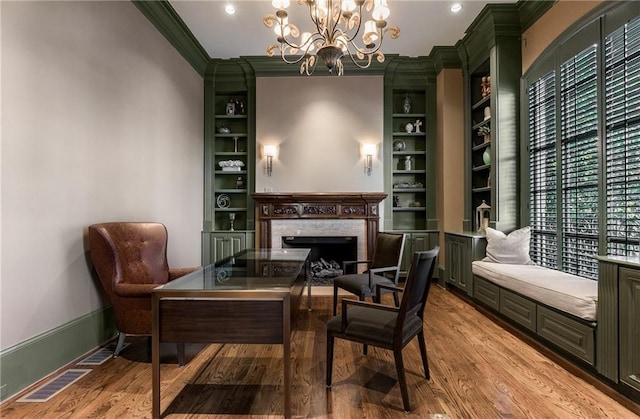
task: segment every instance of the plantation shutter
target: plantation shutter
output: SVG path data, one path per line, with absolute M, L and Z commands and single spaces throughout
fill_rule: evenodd
M 556 174 L 556 135 L 555 72 L 550 72 L 530 85 L 528 89 L 529 128 L 530 208 L 530 221 L 531 233 L 530 254 L 533 261 L 542 266 L 553 268 L 557 268 L 557 204 L 556 191 L 557 187 Z
M 605 90 L 606 110 L 606 146 L 607 242 L 607 254 L 612 255 L 628 256 L 639 252 L 640 228 L 640 46 L 640 19 L 635 19 L 605 38 L 605 68 L 606 86 Z
M 597 48 L 594 44 L 561 65 L 561 139 L 562 191 L 562 267 L 563 271 L 597 280 L 597 262 L 594 257 L 598 250 L 598 181 L 597 114 Z

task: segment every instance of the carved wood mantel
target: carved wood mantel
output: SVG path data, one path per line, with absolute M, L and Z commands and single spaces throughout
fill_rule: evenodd
M 259 233 L 259 248 L 271 248 L 271 221 L 286 219 L 365 219 L 365 224 L 367 243 L 367 253 L 369 260 L 372 256 L 375 241 L 379 228 L 379 203 L 387 197 L 387 193 L 371 192 L 342 192 L 338 193 L 253 193 L 252 196 L 257 206 L 257 221 Z

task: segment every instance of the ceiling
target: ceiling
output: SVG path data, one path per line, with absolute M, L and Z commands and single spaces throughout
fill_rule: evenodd
M 270 0 L 209 0 L 205 1 L 181 0 L 170 0 L 171 4 L 207 52 L 211 58 L 233 58 L 243 56 L 265 56 L 267 46 L 276 43 L 276 37 L 272 30 L 263 25 L 263 16 L 274 11 Z M 434 46 L 451 46 L 464 37 L 465 31 L 488 2 L 472 0 L 462 1 L 463 9 L 455 15 L 449 10 L 454 1 L 408 0 L 389 0 L 390 15 L 388 23 L 400 27 L 400 37 L 394 40 L 385 38 L 382 49 L 385 54 L 399 54 L 405 56 L 427 56 Z M 296 24 L 301 32 L 310 30 L 310 22 L 305 6 L 299 5 L 296 0 L 292 0 L 289 9 L 290 22 Z M 236 10 L 235 15 L 229 16 L 224 10 L 227 3 L 233 4 Z M 516 3 L 509 0 L 494 0 L 489 3 Z

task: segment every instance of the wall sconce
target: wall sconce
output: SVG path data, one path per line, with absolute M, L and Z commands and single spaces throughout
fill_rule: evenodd
M 274 145 L 267 145 L 263 146 L 263 154 L 266 158 L 266 171 L 268 176 L 272 176 L 273 157 L 275 157 L 277 152 L 277 147 Z
M 373 157 L 378 154 L 377 153 L 377 149 L 376 144 L 365 144 L 363 147 L 363 152 L 365 155 L 365 169 L 368 176 L 372 175 L 371 174 L 373 161 Z

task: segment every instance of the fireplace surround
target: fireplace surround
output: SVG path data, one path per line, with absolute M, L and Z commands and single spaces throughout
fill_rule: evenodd
M 357 238 L 357 255 L 359 260 L 370 259 L 373 254 L 374 244 L 379 228 L 379 203 L 387 197 L 387 193 L 373 192 L 341 192 L 337 193 L 253 193 L 252 197 L 256 201 L 257 239 L 259 248 L 282 248 L 282 237 L 299 236 L 349 236 Z

